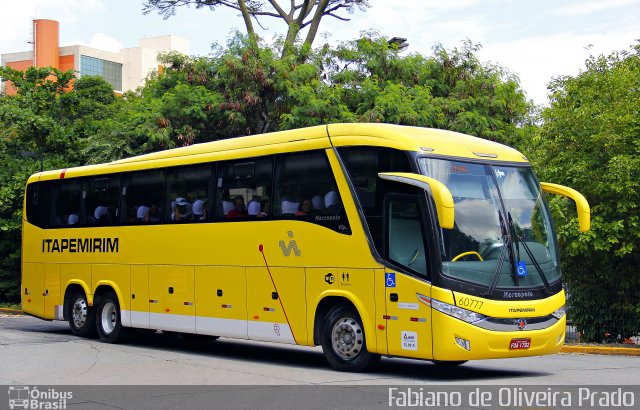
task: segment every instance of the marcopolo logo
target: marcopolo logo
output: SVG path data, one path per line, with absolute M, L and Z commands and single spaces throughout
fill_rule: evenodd
M 8 390 L 9 400 L 9 407 L 11 410 L 18 409 L 67 409 L 67 401 L 73 398 L 73 393 L 69 391 L 59 391 L 54 388 L 49 388 L 45 390 L 39 390 L 38 387 L 20 386 L 9 386 Z

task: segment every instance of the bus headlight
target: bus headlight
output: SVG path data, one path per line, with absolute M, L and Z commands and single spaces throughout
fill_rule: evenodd
M 558 309 L 551 314 L 558 319 L 560 319 L 566 314 L 565 307 L 564 305 Z
M 433 299 L 431 301 L 431 305 L 435 310 L 464 321 L 468 323 L 473 323 L 486 318 L 486 316 L 478 313 L 474 312 Z

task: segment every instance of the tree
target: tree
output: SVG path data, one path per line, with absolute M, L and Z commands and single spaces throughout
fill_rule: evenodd
M 238 33 L 224 49 L 220 48 L 212 57 L 189 57 L 176 53 L 164 54 L 160 59 L 165 68 L 151 77 L 139 93 L 125 96 L 131 110 L 131 123 L 123 127 L 137 142 L 136 153 L 233 137 L 335 122 L 383 122 L 450 129 L 509 144 L 516 144 L 526 139 L 532 127 L 528 119 L 532 108 L 519 86 L 517 78 L 501 67 L 479 63 L 474 54 L 479 46 L 466 42 L 461 49 L 446 50 L 441 47 L 436 48 L 434 56 L 400 55 L 396 44 L 381 36 L 373 35 L 333 48 L 325 46 L 311 53 L 305 62 L 299 62 L 293 53 L 281 58 L 279 46 L 266 46 Z M 124 124 L 127 117 L 117 121 Z
M 309 50 L 315 39 L 321 22 L 324 17 L 331 17 L 346 21 L 350 20 L 339 14 L 343 11 L 351 12 L 356 8 L 363 10 L 369 7 L 369 0 L 292 0 L 288 2 L 273 0 L 264 1 L 260 0 L 143 0 L 143 12 L 147 14 L 155 10 L 166 19 L 174 15 L 177 8 L 192 5 L 198 8 L 207 8 L 214 10 L 219 7 L 224 7 L 239 11 L 243 19 L 248 37 L 253 39 L 256 34 L 254 29 L 252 19 L 260 24 L 258 19 L 264 17 L 275 18 L 283 22 L 288 28 L 284 39 L 283 56 L 294 49 L 294 45 L 302 29 L 309 28 L 301 50 Z M 282 5 L 281 3 L 288 3 L 288 8 Z
M 640 44 L 636 44 L 630 51 L 615 52 L 607 56 L 590 57 L 586 62 L 586 69 L 577 76 L 564 76 L 556 78 L 549 84 L 551 105 L 542 112 L 543 124 L 534 143 L 537 148 L 532 156 L 543 179 L 578 188 L 590 202 L 592 213 L 591 231 L 585 234 L 578 234 L 575 212 L 567 201 L 554 200 L 555 219 L 559 222 L 558 234 L 566 253 L 564 263 L 570 298 L 571 316 L 588 341 L 619 340 L 640 333 L 640 277 L 637 273 L 640 260 L 640 125 Z
M 86 139 L 110 113 L 110 107 L 116 100 L 112 89 L 103 79 L 95 77 L 84 77 L 76 80 L 70 88 L 74 77 L 72 71 L 63 72 L 56 69 L 31 67 L 23 72 L 0 66 L 0 77 L 13 83 L 17 90 L 16 95 L 0 95 L 0 189 L 0 258 L 2 262 L 0 269 L 0 301 L 18 302 L 19 298 L 20 262 L 20 234 L 25 183 L 30 175 L 39 171 L 41 159 L 44 169 L 63 168 L 86 163 L 82 151 Z M 22 156 L 26 152 L 36 158 Z
M 305 78 L 302 86 L 290 90 L 299 101 L 293 104 L 285 125 L 290 128 L 332 121 L 383 122 L 446 129 L 465 133 L 511 145 L 517 145 L 527 140 L 533 128 L 530 120 L 533 106 L 526 98 L 519 84 L 518 78 L 499 65 L 482 64 L 475 55 L 481 46 L 465 40 L 461 49 L 446 50 L 441 46 L 434 47 L 434 56 L 425 56 L 417 53 L 404 56 L 398 52 L 398 45 L 375 33 L 370 33 L 363 38 L 346 43 L 333 50 L 327 47 L 314 56 L 321 77 L 315 78 L 316 84 Z M 324 110 L 317 96 L 328 95 Z

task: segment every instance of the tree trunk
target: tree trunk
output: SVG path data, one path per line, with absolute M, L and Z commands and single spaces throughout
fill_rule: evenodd
M 253 38 L 255 34 L 252 22 L 251 21 L 251 17 L 246 6 L 246 4 L 244 0 L 238 0 L 238 3 L 241 10 L 242 16 L 244 20 L 247 31 L 247 35 L 248 34 L 250 38 Z
M 303 44 L 303 48 L 310 48 L 317 34 L 319 26 L 329 2 L 329 0 L 320 0 L 310 26 L 309 31 L 305 40 Z

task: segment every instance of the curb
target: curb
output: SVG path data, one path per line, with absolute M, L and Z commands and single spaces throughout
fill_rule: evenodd
M 16 315 L 22 315 L 25 313 L 20 309 L 4 308 L 0 308 L 0 313 Z
M 562 353 L 576 353 L 589 354 L 610 355 L 633 356 L 640 356 L 640 348 L 626 347 L 599 346 L 587 345 L 564 345 L 561 350 Z

